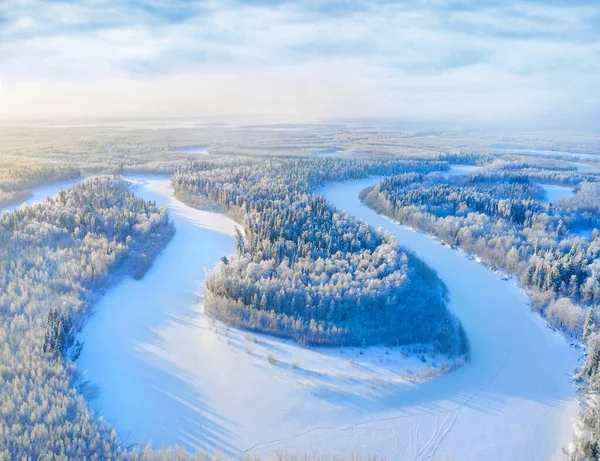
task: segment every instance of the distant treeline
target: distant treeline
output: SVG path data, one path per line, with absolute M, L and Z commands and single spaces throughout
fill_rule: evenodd
M 81 169 L 68 167 L 50 166 L 42 167 L 26 167 L 6 170 L 0 172 L 0 208 L 14 204 L 27 199 L 30 195 L 30 189 L 47 184 L 74 179 L 81 177 L 82 173 Z

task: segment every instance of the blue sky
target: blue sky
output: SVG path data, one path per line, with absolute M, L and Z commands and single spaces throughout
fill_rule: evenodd
M 600 110 L 600 1 L 455 1 L 445 0 L 363 1 L 216 1 L 170 0 L 131 1 L 98 0 L 73 2 L 20 0 L 2 0 L 0 11 L 0 116 L 216 115 L 325 116 L 390 116 L 435 121 L 462 119 L 468 122 L 528 124 L 545 120 L 554 125 L 577 126 L 598 117 Z

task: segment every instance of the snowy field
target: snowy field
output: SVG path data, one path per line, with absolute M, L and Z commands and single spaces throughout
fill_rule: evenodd
M 331 157 L 339 155 L 342 151 L 342 150 L 335 148 L 329 148 L 317 152 L 317 155 L 321 157 Z
M 208 149 L 209 146 L 205 145 L 199 145 L 195 146 L 190 146 L 178 147 L 174 149 L 175 152 L 182 153 L 200 155 L 207 155 L 209 154 Z
M 305 349 L 284 341 L 227 328 L 204 317 L 201 311 L 204 276 L 220 256 L 233 252 L 234 223 L 222 215 L 192 209 L 172 198 L 170 183 L 165 177 L 134 176 L 136 194 L 168 207 L 178 232 L 143 279 L 136 282 L 129 278 L 109 291 L 96 307 L 96 311 L 81 335 L 86 345 L 77 365 L 97 388 L 93 404 L 129 443 L 182 444 L 189 448 L 224 453 L 229 459 L 246 452 L 270 454 L 279 446 L 293 449 L 385 454 L 390 460 L 455 459 L 466 460 L 561 459 L 560 451 L 570 439 L 576 407 L 570 376 L 579 354 L 529 310 L 526 296 L 511 282 L 431 238 L 398 225 L 360 205 L 357 194 L 377 179 L 334 184 L 322 190 L 330 202 L 377 227 L 383 226 L 437 270 L 451 292 L 451 308 L 461 318 L 472 345 L 472 361 L 464 367 L 425 382 L 419 379 L 432 369 L 417 357 L 404 357 L 401 350 L 384 348 L 348 349 Z
M 597 172 L 599 168 L 593 165 L 582 163 L 575 163 L 578 172 Z
M 450 165 L 450 170 L 441 172 L 442 176 L 446 177 L 463 175 L 468 174 L 474 171 L 479 167 L 471 165 L 455 164 Z
M 569 187 L 547 184 L 539 184 L 539 186 L 543 188 L 546 196 L 546 200 L 549 202 L 555 203 L 564 198 L 569 197 L 575 195 L 574 187 Z

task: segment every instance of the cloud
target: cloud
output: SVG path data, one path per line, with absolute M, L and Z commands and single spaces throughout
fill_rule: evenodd
M 600 93 L 595 82 L 600 81 L 600 5 L 594 1 L 526 1 L 522 2 L 434 0 L 380 1 L 297 1 L 91 0 L 83 2 L 8 0 L 0 15 L 0 67 L 3 83 L 0 101 L 0 115 L 103 115 L 186 114 L 193 115 L 262 114 L 347 115 L 392 116 L 430 120 L 451 119 L 528 122 L 546 119 L 554 124 L 562 118 L 572 124 L 582 122 L 600 111 Z

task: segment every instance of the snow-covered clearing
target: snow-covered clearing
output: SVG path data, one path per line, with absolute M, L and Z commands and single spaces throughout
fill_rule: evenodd
M 464 175 L 468 174 L 476 170 L 478 167 L 473 165 L 457 164 L 450 165 L 450 170 L 442 172 L 441 173 L 444 177 Z
M 331 157 L 339 155 L 342 151 L 342 150 L 335 148 L 329 148 L 317 152 L 318 157 Z
M 548 184 L 538 184 L 545 190 L 546 200 L 549 202 L 555 203 L 560 200 L 567 197 L 571 196 L 576 194 L 573 187 L 560 186 L 556 185 Z
M 584 163 L 575 163 L 578 172 L 595 172 L 599 170 L 597 166 Z
M 174 149 L 175 152 L 182 153 L 200 155 L 207 155 L 209 154 L 207 145 L 199 145 L 195 146 L 191 146 L 179 147 Z

